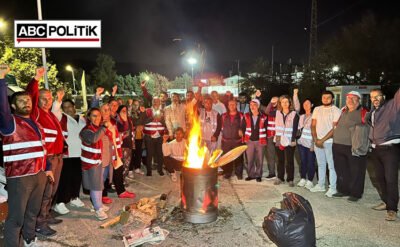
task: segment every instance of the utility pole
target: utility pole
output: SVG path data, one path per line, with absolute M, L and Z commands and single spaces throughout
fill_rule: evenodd
M 47 64 L 45 48 L 41 48 L 42 54 L 42 58 L 43 66 L 45 70 L 45 76 L 44 74 L 45 84 L 45 88 L 48 89 L 49 89 L 47 73 Z M 42 13 L 41 4 L 41 0 L 37 0 L 38 15 L 38 19 L 41 20 L 42 20 Z
M 271 63 L 271 77 L 272 79 L 274 68 L 274 47 L 272 44 L 272 48 Z
M 240 86 L 239 82 L 240 78 L 240 61 L 241 60 L 237 59 L 237 74 L 238 72 L 237 79 L 238 79 L 237 83 L 238 91 L 238 96 L 240 92 Z
M 309 65 L 314 58 L 315 58 L 317 51 L 317 6 L 317 0 L 312 0 L 311 13 L 310 33 L 310 37 L 309 54 Z

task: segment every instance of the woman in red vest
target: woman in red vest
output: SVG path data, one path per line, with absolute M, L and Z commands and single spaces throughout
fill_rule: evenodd
M 83 187 L 90 190 L 90 194 L 93 205 L 96 212 L 95 214 L 98 220 L 104 220 L 108 218 L 106 211 L 108 211 L 108 207 L 102 204 L 102 194 L 104 179 L 104 173 L 106 169 L 112 161 L 112 158 L 110 154 L 102 156 L 103 150 L 103 145 L 102 140 L 105 135 L 106 137 L 106 130 L 112 126 L 110 122 L 103 122 L 103 126 L 99 126 L 101 122 L 101 111 L 97 108 L 93 108 L 88 111 L 87 117 L 88 123 L 80 132 L 80 136 L 82 141 L 81 146 L 81 160 L 83 175 L 82 173 L 83 183 Z M 103 167 L 105 163 L 106 167 Z

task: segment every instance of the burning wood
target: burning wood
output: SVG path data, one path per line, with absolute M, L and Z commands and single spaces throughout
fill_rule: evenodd
M 202 141 L 201 134 L 201 126 L 197 114 L 192 114 L 193 118 L 193 126 L 189 134 L 187 148 L 185 152 L 185 161 L 182 169 L 181 186 L 181 204 L 184 211 L 184 217 L 186 221 L 193 223 L 208 223 L 217 220 L 218 210 L 217 167 L 225 165 L 237 158 L 247 149 L 247 146 L 242 146 L 232 150 L 222 157 L 222 150 L 218 149 L 211 154 L 210 152 Z
M 150 198 L 142 198 L 136 203 L 131 204 L 124 206 L 120 215 L 106 222 L 99 227 L 105 229 L 106 228 L 114 226 L 118 224 L 122 224 L 123 225 L 127 223 L 130 216 L 132 215 L 138 220 L 145 223 L 150 220 L 158 218 L 158 209 L 164 208 L 167 200 L 168 196 L 167 194 L 160 194 Z M 155 200 L 161 200 L 158 202 Z

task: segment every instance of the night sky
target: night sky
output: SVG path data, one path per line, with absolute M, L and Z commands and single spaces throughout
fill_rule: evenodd
M 245 70 L 257 57 L 271 58 L 271 46 L 274 45 L 275 61 L 285 63 L 290 57 L 294 63 L 300 64 L 308 59 L 309 34 L 304 28 L 308 28 L 310 24 L 311 0 L 285 0 L 243 1 L 233 0 L 229 1 L 215 0 L 144 0 L 140 1 L 126 0 L 72 0 L 66 1 L 42 0 L 43 19 L 102 19 L 102 49 L 51 49 L 51 60 L 61 65 L 68 63 L 90 70 L 93 66 L 97 53 L 102 52 L 113 56 L 116 61 L 118 74 L 137 73 L 146 69 L 163 74 L 171 79 L 184 72 L 189 72 L 189 67 L 180 52 L 184 50 L 188 51 L 200 44 L 201 48 L 206 50 L 206 71 L 219 73 L 227 76 L 233 68 L 233 74 L 237 73 L 236 59 L 240 59 L 241 70 Z M 400 17 L 400 9 L 395 5 L 396 1 L 356 0 L 318 0 L 318 39 L 320 43 L 339 33 L 342 27 L 360 20 L 367 11 L 373 11 L 379 19 Z M 0 17 L 12 24 L 13 19 L 37 19 L 36 0 L 0 0 Z M 171 41 L 175 38 L 183 39 L 181 41 Z

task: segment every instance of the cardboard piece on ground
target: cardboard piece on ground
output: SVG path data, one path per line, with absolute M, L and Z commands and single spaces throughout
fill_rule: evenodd
M 142 229 L 136 230 L 131 231 L 130 233 L 123 236 L 123 242 L 125 247 L 132 247 L 141 245 L 145 243 L 152 243 L 164 241 L 169 232 L 160 228 L 161 227 L 155 227 L 153 228 L 145 228 L 143 231 Z

